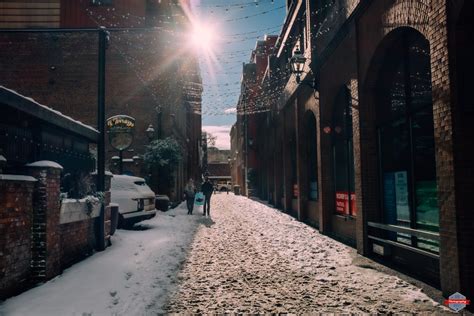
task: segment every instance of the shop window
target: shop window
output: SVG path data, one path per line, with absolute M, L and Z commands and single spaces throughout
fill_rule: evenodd
M 352 133 L 352 113 L 350 93 L 347 87 L 343 87 L 337 97 L 333 113 L 332 136 L 333 160 L 333 165 L 336 213 L 341 215 L 350 216 L 355 216 L 357 212 L 356 207 L 356 203 L 354 173 L 354 163 Z
M 380 179 L 383 215 L 385 223 L 434 232 L 439 231 L 439 213 L 437 193 L 431 85 L 429 42 L 417 31 L 407 29 L 402 32 L 385 58 L 380 77 L 378 90 L 377 114 Z M 398 233 L 390 233 L 389 237 L 393 240 L 430 251 L 437 252 L 439 247 L 436 242 Z

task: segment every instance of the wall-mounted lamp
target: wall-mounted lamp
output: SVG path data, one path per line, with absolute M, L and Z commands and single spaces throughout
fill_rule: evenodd
M 307 59 L 301 52 L 297 47 L 293 55 L 289 60 L 292 73 L 295 74 L 296 78 L 296 82 L 299 84 L 305 84 L 309 86 L 316 91 L 317 87 L 316 78 L 313 79 L 308 81 L 306 80 L 301 81 L 301 76 L 304 72 L 304 69 Z

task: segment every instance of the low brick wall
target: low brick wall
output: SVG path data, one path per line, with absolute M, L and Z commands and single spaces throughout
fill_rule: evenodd
M 0 300 L 16 293 L 29 285 L 31 254 L 32 208 L 33 206 L 32 199 L 35 182 L 34 178 L 28 177 L 24 177 L 21 179 L 4 175 L 0 175 L 0 281 Z
M 99 220 L 100 203 L 95 205 L 92 212 L 84 211 L 84 214 L 69 214 L 61 214 L 60 191 L 60 177 L 61 169 L 53 166 L 32 165 L 28 168 L 30 176 L 6 175 L 0 175 L 0 300 L 7 298 L 20 292 L 37 283 L 46 281 L 62 273 L 64 269 L 92 254 L 97 247 L 100 236 L 97 235 Z M 110 245 L 110 232 L 111 228 L 110 211 L 111 206 L 106 206 L 105 211 L 105 236 L 106 246 Z M 110 201 L 110 192 L 106 192 L 103 202 L 108 205 Z M 110 177 L 106 183 L 106 189 L 110 189 Z
M 75 263 L 92 254 L 96 244 L 94 226 L 94 219 L 89 219 L 60 225 L 61 255 L 61 268 L 64 269 L 69 267 Z

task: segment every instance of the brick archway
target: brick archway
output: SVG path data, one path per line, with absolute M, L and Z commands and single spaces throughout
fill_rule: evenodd
M 395 71 L 391 67 L 388 57 L 391 51 L 399 46 L 407 34 L 413 34 L 425 40 L 429 48 L 430 43 L 423 34 L 413 27 L 405 26 L 394 28 L 380 40 L 370 60 L 367 70 L 367 75 L 362 82 L 360 89 L 359 116 L 360 126 L 354 130 L 354 139 L 362 139 L 365 141 L 355 142 L 355 151 L 360 154 L 355 156 L 356 174 L 356 183 L 357 209 L 364 211 L 358 214 L 357 230 L 358 248 L 359 253 L 369 255 L 371 252 L 367 238 L 368 234 L 367 222 L 374 222 L 382 223 L 384 220 L 380 207 L 382 201 L 380 194 L 381 193 L 379 167 L 379 153 L 377 133 L 377 108 L 382 99 L 379 90 L 384 81 L 390 81 L 386 74 Z

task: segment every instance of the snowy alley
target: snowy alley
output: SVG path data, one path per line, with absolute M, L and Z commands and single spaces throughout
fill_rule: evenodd
M 113 238 L 113 246 L 68 269 L 60 276 L 47 283 L 6 301 L 0 307 L 0 315 L 139 315 L 166 312 L 176 313 L 271 312 L 310 313 L 318 312 L 395 313 L 421 312 L 446 314 L 450 311 L 424 294 L 421 289 L 391 273 L 387 275 L 378 265 L 356 255 L 355 250 L 320 234 L 314 229 L 273 208 L 241 196 L 220 193 L 212 197 L 211 218 L 203 217 L 201 209 L 195 209 L 193 216 L 186 215 L 185 205 L 164 213 L 159 213 L 154 219 L 137 224 L 134 230 L 119 230 Z

